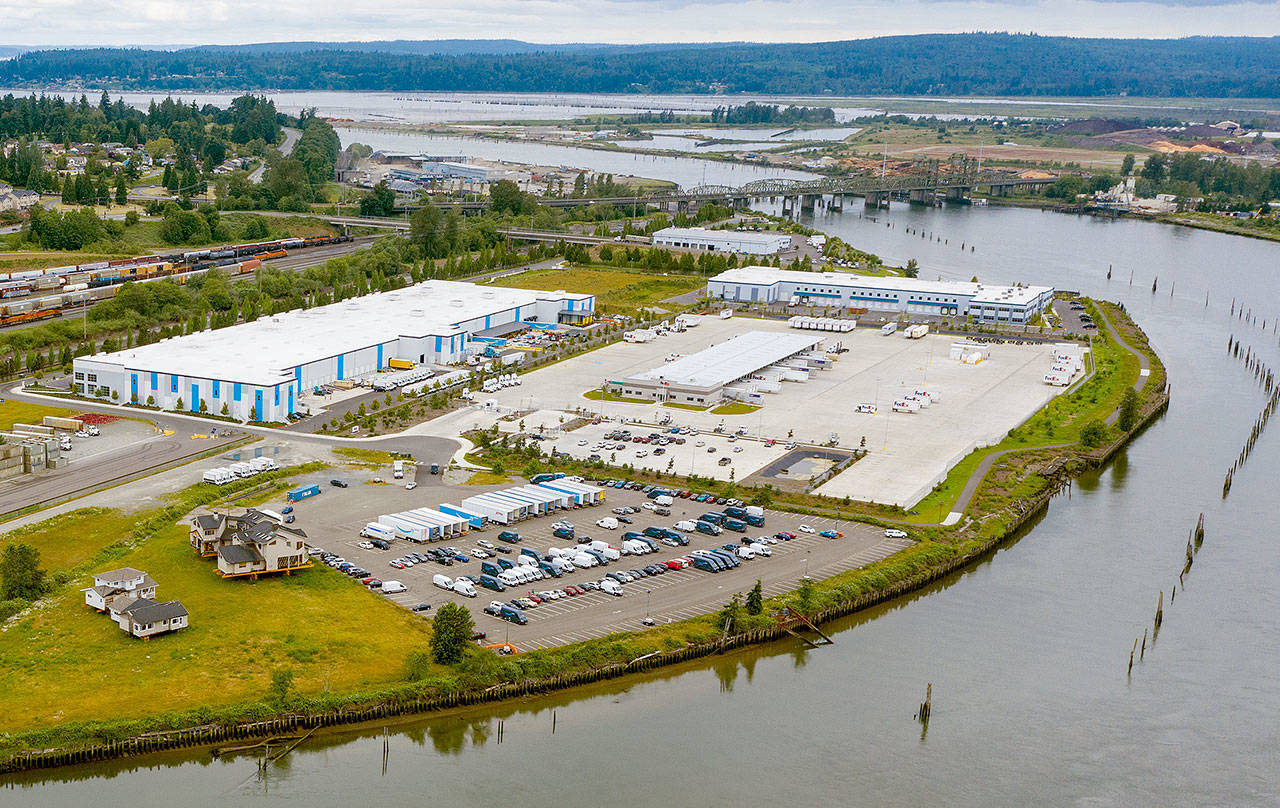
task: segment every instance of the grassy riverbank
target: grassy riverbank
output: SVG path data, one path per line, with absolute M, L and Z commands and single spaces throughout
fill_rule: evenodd
M 623 671 L 636 659 L 716 646 L 726 633 L 714 614 L 634 632 L 506 657 L 473 647 L 459 665 L 443 666 L 428 661 L 429 622 L 395 606 L 327 568 L 317 567 L 288 578 L 225 582 L 190 551 L 180 518 L 193 507 L 227 496 L 196 485 L 155 511 L 128 518 L 115 512 L 81 512 L 28 529 L 27 540 L 51 551 L 61 539 L 86 535 L 82 547 L 47 563 L 69 565 L 62 588 L 10 623 L 0 639 L 0 708 L 8 716 L 0 756 L 50 747 L 83 747 L 154 731 L 214 723 L 227 724 L 284 715 L 327 714 L 381 704 L 444 704 L 459 693 L 482 695 L 498 685 L 551 683 L 595 671 Z M 963 523 L 949 528 L 923 525 L 912 529 L 915 545 L 882 561 L 814 583 L 813 587 L 768 600 L 763 616 L 740 615 L 731 632 L 768 631 L 775 623 L 769 612 L 784 606 L 817 616 L 844 613 L 924 585 L 987 553 L 1040 509 L 1067 474 L 1098 464 L 1141 427 L 1141 422 L 1125 433 L 1112 428 L 1101 445 L 1040 448 L 1031 444 L 1051 433 L 1065 443 L 1079 439 L 1082 425 L 1113 412 L 1125 387 L 1139 381 L 1136 357 L 1105 337 L 1095 338 L 1095 375 L 1048 412 L 1051 422 L 1024 425 L 1027 447 L 1002 458 L 985 476 Z M 126 637 L 108 618 L 86 609 L 78 590 L 91 570 L 126 565 L 142 568 L 158 580 L 161 598 L 180 598 L 192 613 L 192 628 L 143 643 Z M 853 516 L 885 525 L 899 513 L 809 495 L 744 489 L 733 482 L 699 486 L 747 497 L 763 493 L 777 509 Z M 1124 339 L 1153 363 L 1143 389 L 1143 417 L 1155 417 L 1163 403 L 1164 370 L 1142 334 L 1118 307 L 1100 307 Z M 293 672 L 295 686 L 283 700 L 268 696 L 268 682 L 278 668 Z M 511 467 L 516 458 L 498 452 L 491 457 Z M 91 534 L 83 533 L 92 519 L 104 526 Z M 616 476 L 662 477 L 619 471 Z M 128 689 L 113 686 L 127 677 Z

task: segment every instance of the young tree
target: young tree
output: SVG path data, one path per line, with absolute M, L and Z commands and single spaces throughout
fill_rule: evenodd
M 115 191 L 114 195 L 116 204 L 123 205 L 127 203 L 127 188 L 125 182 L 124 175 L 121 174 L 116 177 Z
M 293 684 L 294 676 L 292 670 L 281 668 L 273 671 L 268 693 L 271 702 L 280 708 L 288 703 Z
M 469 610 L 455 603 L 450 602 L 443 605 L 433 619 L 433 634 L 431 640 L 432 657 L 440 664 L 452 664 L 461 660 L 472 635 L 474 626 Z
M 1139 397 L 1137 391 L 1132 387 L 1128 387 L 1125 392 L 1120 406 L 1117 424 L 1122 431 L 1128 431 L 1136 424 L 1139 410 Z
M 802 614 L 808 614 L 812 611 L 815 604 L 816 596 L 816 588 L 812 579 L 806 576 L 802 581 L 794 596 L 794 608 Z
M 46 587 L 44 572 L 40 567 L 40 552 L 34 547 L 24 541 L 7 545 L 0 560 L 0 600 L 20 599 L 29 601 L 38 599 L 45 591 Z
M 740 616 L 741 608 L 741 597 L 740 593 L 735 593 L 729 602 L 720 611 L 717 615 L 717 626 L 721 629 L 723 633 L 728 634 L 734 630 Z
M 764 608 L 763 601 L 763 596 L 762 581 L 758 579 L 755 585 L 748 593 L 745 603 L 745 607 L 748 614 L 753 615 L 758 615 L 762 614 Z
M 1099 419 L 1094 419 L 1083 426 L 1080 433 L 1080 443 L 1087 447 L 1092 448 L 1100 446 L 1106 439 L 1108 430 L 1106 424 Z

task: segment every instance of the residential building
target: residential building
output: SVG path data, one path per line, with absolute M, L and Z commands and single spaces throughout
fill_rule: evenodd
M 190 528 L 190 544 L 203 557 L 217 557 L 217 573 L 224 577 L 256 577 L 261 574 L 287 573 L 312 566 L 304 544 L 306 534 L 302 530 L 284 525 L 278 514 L 251 508 L 238 515 L 214 513 L 193 516 Z
M 156 583 L 146 572 L 127 567 L 94 574 L 94 586 L 82 590 L 87 605 L 101 612 L 106 611 L 115 603 L 131 602 L 139 599 L 153 598 L 156 592 Z

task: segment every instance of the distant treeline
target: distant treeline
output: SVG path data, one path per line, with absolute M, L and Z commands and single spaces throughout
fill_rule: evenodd
M 1183 97 L 1272 97 L 1280 83 L 1280 38 L 1088 39 L 990 33 L 880 37 L 828 43 L 683 46 L 603 47 L 573 52 L 416 54 L 318 49 L 298 52 L 253 52 L 201 49 L 168 52 L 130 49 L 51 50 L 31 52 L 0 64 L 0 84 L 55 84 L 72 80 L 136 89 L 182 88 L 212 90 L 248 87 L 343 90 L 579 92 L 869 94 L 1063 96 L 1133 95 Z
M 740 106 L 718 107 L 712 111 L 711 118 L 712 123 L 743 124 L 786 124 L 791 125 L 805 123 L 834 123 L 836 119 L 832 107 L 781 106 L 756 103 L 752 101 Z

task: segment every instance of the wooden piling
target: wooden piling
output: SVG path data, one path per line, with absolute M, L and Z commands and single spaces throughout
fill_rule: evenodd
M 926 699 L 920 706 L 918 714 L 918 721 L 927 727 L 931 712 L 931 706 L 932 684 L 928 682 L 926 693 Z
M 1144 634 L 1142 639 L 1141 650 L 1139 658 L 1139 662 L 1143 660 L 1145 656 L 1145 649 L 1147 642 L 1147 630 L 1144 629 Z
M 1156 614 L 1154 620 L 1154 629 L 1158 634 L 1158 630 L 1162 623 L 1163 617 L 1163 598 L 1164 594 L 1162 589 L 1160 592 Z
M 1139 640 L 1135 638 L 1133 647 L 1130 654 L 1128 666 L 1128 674 L 1131 675 L 1132 669 L 1134 662 L 1134 657 L 1137 650 Z

